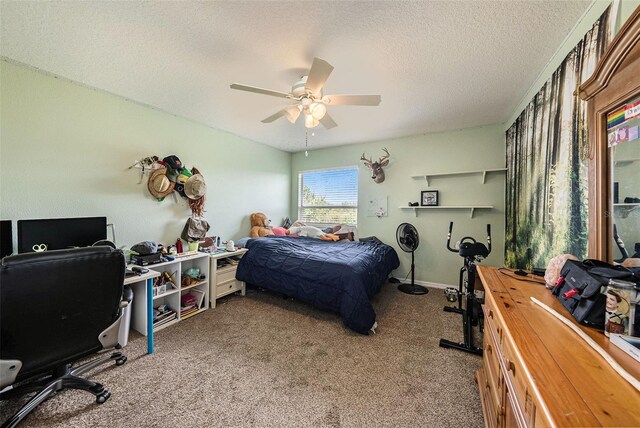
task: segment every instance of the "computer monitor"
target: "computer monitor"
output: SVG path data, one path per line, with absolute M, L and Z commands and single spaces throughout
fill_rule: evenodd
M 13 252 L 12 224 L 11 220 L 0 220 L 0 259 L 12 254 Z
M 18 234 L 18 253 L 33 252 L 37 249 L 45 250 L 43 243 L 47 250 L 51 250 L 90 246 L 97 241 L 106 239 L 107 233 L 107 217 L 87 217 L 83 218 L 42 219 L 28 220 L 18 220 L 17 224 Z

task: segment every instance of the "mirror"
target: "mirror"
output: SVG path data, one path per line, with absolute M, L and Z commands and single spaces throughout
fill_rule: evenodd
M 630 257 L 640 258 L 640 139 L 639 135 L 640 125 L 640 96 L 625 104 L 619 109 L 607 115 L 607 139 L 612 165 L 612 198 L 613 258 L 616 263 Z
M 638 7 L 620 29 L 601 58 L 592 76 L 580 85 L 576 92 L 582 100 L 587 101 L 590 154 L 589 177 L 589 258 L 612 262 L 624 258 L 624 251 L 631 257 L 636 251 L 636 243 L 640 243 L 640 140 L 638 134 L 640 130 L 640 37 L 640 7 Z

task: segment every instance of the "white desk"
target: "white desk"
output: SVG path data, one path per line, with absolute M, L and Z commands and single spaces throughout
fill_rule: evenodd
M 152 295 L 153 279 L 160 276 L 160 273 L 153 270 L 148 270 L 150 271 L 144 274 L 125 277 L 124 281 L 124 285 L 134 286 L 139 283 L 142 287 L 146 284 L 146 293 L 147 323 L 148 354 L 152 354 L 154 350 L 153 323 L 153 297 Z

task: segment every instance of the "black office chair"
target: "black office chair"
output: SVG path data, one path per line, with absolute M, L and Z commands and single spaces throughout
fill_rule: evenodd
M 14 427 L 36 407 L 52 395 L 65 388 L 83 389 L 94 394 L 98 404 L 104 403 L 110 395 L 103 385 L 84 379 L 81 375 L 102 364 L 114 360 L 118 366 L 127 361 L 122 352 L 111 352 L 74 368 L 71 363 L 102 350 L 119 349 L 118 336 L 123 309 L 131 302 L 132 294 L 129 288 L 123 289 L 125 259 L 122 252 L 108 247 L 90 247 L 74 249 L 22 254 L 3 258 L 0 267 L 0 389 L 0 400 L 32 392 L 38 392 L 21 409 L 4 423 L 1 427 Z

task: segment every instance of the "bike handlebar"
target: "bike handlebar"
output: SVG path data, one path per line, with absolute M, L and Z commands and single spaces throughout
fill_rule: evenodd
M 453 222 L 450 222 L 449 227 L 447 238 L 447 247 L 449 251 L 458 253 L 458 250 L 454 248 L 453 248 L 450 246 L 451 236 L 453 228 Z
M 447 236 L 447 248 L 449 251 L 458 253 L 460 249 L 454 248 L 452 248 L 450 244 L 453 227 L 453 222 L 449 222 L 449 228 Z M 487 236 L 488 250 L 490 254 L 492 248 L 491 241 L 491 225 L 487 223 Z M 471 240 L 475 243 L 474 239 L 470 237 L 466 237 L 464 238 L 463 238 L 461 242 L 462 242 L 467 239 Z

